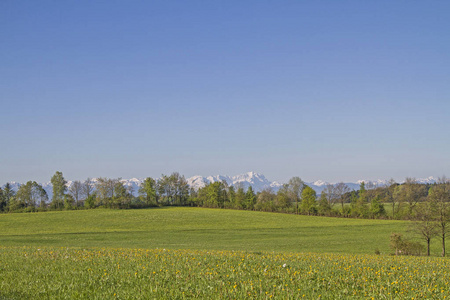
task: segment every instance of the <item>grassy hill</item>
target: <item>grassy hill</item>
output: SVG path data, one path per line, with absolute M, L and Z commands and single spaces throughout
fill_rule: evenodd
M 407 226 L 405 221 L 365 220 L 301 216 L 283 214 L 229 210 L 174 207 L 136 210 L 93 210 L 19 214 L 0 214 L 1 242 L 3 246 L 51 246 L 90 247 L 190 249 L 210 250 L 274 251 L 279 252 L 319 252 L 372 254 L 377 248 L 383 253 L 389 252 L 389 237 L 392 232 L 404 232 Z M 438 252 L 438 244 L 434 250 Z

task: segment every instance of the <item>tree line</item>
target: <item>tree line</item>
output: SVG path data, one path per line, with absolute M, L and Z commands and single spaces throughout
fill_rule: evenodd
M 442 241 L 442 255 L 445 255 L 445 241 L 450 219 L 450 181 L 443 177 L 433 184 L 421 184 L 412 178 L 406 178 L 405 182 L 400 184 L 391 179 L 387 185 L 378 187 L 362 182 L 358 191 L 352 191 L 343 182 L 327 185 L 318 197 L 317 193 L 298 177 L 293 177 L 276 192 L 270 189 L 255 192 L 252 187 L 236 186 L 228 185 L 226 181 L 210 183 L 197 190 L 190 187 L 184 176 L 176 172 L 169 175 L 162 175 L 158 180 L 147 176 L 138 189 L 138 196 L 134 196 L 134 192 L 129 186 L 125 186 L 121 179 L 97 178 L 95 181 L 89 178 L 84 181 L 73 181 L 69 188 L 62 172 L 57 171 L 52 177 L 53 194 L 51 200 L 41 185 L 32 180 L 22 184 L 16 193 L 8 182 L 0 192 L 0 212 L 30 212 L 52 210 L 91 209 L 99 207 L 120 209 L 165 206 L 189 206 L 251 210 L 336 217 L 400 219 L 412 220 L 414 229 L 426 243 L 428 254 L 431 239 L 438 235 Z M 396 241 L 403 241 L 403 245 L 408 244 L 398 236 Z M 396 251 L 398 248 L 401 243 L 397 242 Z
M 5 212 L 32 212 L 52 210 L 92 209 L 97 207 L 123 209 L 132 208 L 139 208 L 170 205 L 188 205 L 190 196 L 192 193 L 185 177 L 176 172 L 169 175 L 163 175 L 157 180 L 149 177 L 145 179 L 138 190 L 139 196 L 135 198 L 134 193 L 131 187 L 124 184 L 120 178 L 114 179 L 101 177 L 94 180 L 89 178 L 84 181 L 73 181 L 68 188 L 66 180 L 61 172 L 57 171 L 51 178 L 53 197 L 49 199 L 48 194 L 41 185 L 34 181 L 29 181 L 25 184 L 20 185 L 16 193 L 9 182 L 2 188 L 0 188 L 0 211 Z

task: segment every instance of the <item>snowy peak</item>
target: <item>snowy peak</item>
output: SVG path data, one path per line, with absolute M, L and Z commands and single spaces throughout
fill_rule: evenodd
M 210 181 L 202 176 L 197 175 L 187 179 L 187 181 L 190 187 L 195 189 L 197 190 L 206 186 L 206 185 L 210 183 Z
M 222 182 L 225 181 L 228 185 L 232 184 L 232 180 L 229 176 L 217 175 L 215 176 L 209 176 L 205 179 L 210 183 L 218 182 Z
M 198 175 L 187 179 L 190 186 L 195 189 L 199 189 L 202 188 L 208 184 L 216 182 L 221 182 L 225 181 L 229 186 L 233 186 L 237 188 L 242 187 L 245 191 L 250 185 L 256 191 L 261 191 L 265 189 L 270 188 L 276 191 L 276 190 L 282 185 L 276 182 L 267 180 L 264 175 L 253 172 L 249 172 L 233 176 L 219 175 L 204 177 Z
M 280 183 L 268 181 L 264 175 L 253 172 L 248 172 L 248 173 L 237 175 L 232 177 L 234 186 L 238 186 L 242 187 L 246 190 L 250 185 L 256 191 L 261 191 L 269 188 L 274 190 L 278 190 L 281 185 Z
M 325 186 L 329 184 L 330 183 L 320 180 L 318 180 L 314 182 L 313 181 L 312 185 L 317 186 Z
M 415 180 L 419 183 L 426 184 L 432 184 L 437 182 L 438 180 L 438 179 L 432 176 L 431 176 L 427 178 L 423 178 L 417 179 Z
M 355 183 L 360 184 L 361 184 L 363 181 L 367 187 L 367 185 L 376 187 L 385 186 L 389 184 L 389 180 L 377 179 L 379 180 L 359 180 Z M 417 183 L 424 184 L 432 184 L 437 182 L 438 181 L 435 177 L 431 176 L 426 178 L 421 178 L 415 179 Z M 397 182 L 401 184 L 405 182 L 404 180 L 399 182 Z
M 137 195 L 141 184 L 144 180 L 142 179 L 133 178 L 131 179 L 122 179 L 119 181 L 123 183 L 123 184 L 132 194 Z

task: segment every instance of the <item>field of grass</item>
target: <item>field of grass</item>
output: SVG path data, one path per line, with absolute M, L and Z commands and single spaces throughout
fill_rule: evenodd
M 366 220 L 300 216 L 274 213 L 196 208 L 159 208 L 155 209 L 129 210 L 104 210 L 70 211 L 39 213 L 0 214 L 0 235 L 2 246 L 40 246 L 136 248 L 154 249 L 158 248 L 212 250 L 273 251 L 304 252 L 351 253 L 372 254 L 377 248 L 383 253 L 389 252 L 389 237 L 392 232 L 403 232 L 407 226 L 405 221 Z M 437 244 L 433 250 L 438 253 L 439 249 Z
M 389 256 L 389 237 L 392 232 L 403 232 L 407 226 L 406 221 L 366 220 L 314 217 L 243 211 L 195 208 L 159 208 L 138 210 L 94 210 L 0 215 L 1 240 L 0 251 L 0 299 L 142 299 L 225 298 L 338 299 L 359 298 L 366 299 L 441 299 L 450 296 L 450 262 L 447 258 L 431 257 L 401 257 Z M 437 255 L 440 251 L 437 241 L 433 245 L 433 254 Z M 375 249 L 379 249 L 383 255 L 373 255 Z
M 173 299 L 194 298 L 209 299 L 213 298 L 238 299 L 246 298 L 263 299 L 277 298 L 282 299 L 442 299 L 450 296 L 450 261 L 446 259 L 418 257 L 402 257 L 367 255 L 297 253 L 253 253 L 238 251 L 225 251 L 118 249 L 92 249 L 88 250 L 60 248 L 8 247 L 0 249 L 0 298 L 32 299 Z

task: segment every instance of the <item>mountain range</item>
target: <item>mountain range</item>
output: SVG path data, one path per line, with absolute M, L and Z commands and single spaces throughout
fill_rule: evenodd
M 248 172 L 246 173 L 233 176 L 220 175 L 204 177 L 199 175 L 188 178 L 187 179 L 188 184 L 194 189 L 198 189 L 203 187 L 210 183 L 221 181 L 225 181 L 230 186 L 238 187 L 241 186 L 246 190 L 250 185 L 257 192 L 269 188 L 276 192 L 283 185 L 275 181 L 268 180 L 264 175 L 253 172 Z M 347 182 L 346 185 L 352 190 L 358 190 L 361 182 L 365 182 L 366 186 L 370 188 L 371 187 L 383 186 L 387 184 L 388 180 L 359 180 L 355 182 Z M 140 179 L 136 178 L 129 179 L 121 179 L 125 186 L 132 189 L 134 196 L 138 194 L 139 187 L 145 178 Z M 318 195 L 326 188 L 326 186 L 331 183 L 322 180 L 318 180 L 313 182 L 304 182 L 309 186 L 315 190 Z M 52 186 L 51 182 L 41 184 L 46 191 L 50 200 L 52 196 Z M 415 179 L 420 183 L 434 183 L 438 180 L 432 176 L 424 179 Z M 13 189 L 17 191 L 21 183 L 14 182 L 10 182 Z M 73 181 L 68 181 L 67 185 L 69 188 Z M 95 183 L 96 179 L 91 180 Z

